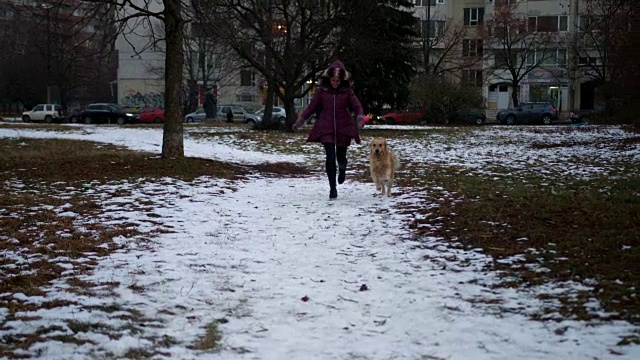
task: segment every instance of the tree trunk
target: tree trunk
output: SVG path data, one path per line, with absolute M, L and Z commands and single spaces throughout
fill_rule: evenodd
M 293 125 L 296 121 L 298 115 L 295 110 L 295 106 L 293 92 L 288 91 L 285 88 L 284 98 L 283 96 L 284 107 L 287 115 L 286 122 L 285 126 L 287 131 L 293 131 Z
M 512 91 L 511 95 L 512 97 L 513 107 L 515 107 L 519 106 L 519 82 L 512 82 Z
M 165 120 L 163 134 L 162 157 L 171 159 L 178 158 L 184 158 L 183 127 L 182 116 L 182 94 L 181 94 L 183 75 L 182 36 L 182 28 L 184 24 L 182 17 L 182 9 L 181 0 L 165 0 L 164 3 L 166 49 L 165 64 L 165 93 L 164 97 L 165 113 Z
M 273 79 L 272 77 L 274 73 L 273 68 L 271 52 L 267 51 L 265 54 L 265 67 L 270 70 L 270 74 L 273 74 L 267 80 L 267 95 L 265 101 L 265 110 L 263 114 L 263 121 L 269 128 L 271 124 L 273 117 L 273 107 L 275 96 L 277 90 L 279 91 L 277 83 Z
M 277 85 L 274 80 L 269 80 L 267 87 L 267 95 L 265 101 L 265 109 L 263 113 L 263 121 L 270 126 L 272 122 L 273 118 L 273 106 L 275 98 L 275 93 Z

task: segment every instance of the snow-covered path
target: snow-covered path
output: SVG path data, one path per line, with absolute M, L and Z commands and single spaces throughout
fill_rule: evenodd
M 142 297 L 122 287 L 122 298 L 131 301 L 129 305 L 144 309 L 145 315 L 164 318 L 161 333 L 186 341 L 214 319 L 226 319 L 219 327 L 223 337 L 223 351 L 199 356 L 208 359 L 392 359 L 490 359 L 607 358 L 609 347 L 628 327 L 623 324 L 591 328 L 577 322 L 548 325 L 508 313 L 498 316 L 465 300 L 479 296 L 527 307 L 539 305 L 536 299 L 508 290 L 490 293 L 480 286 L 467 283 L 473 279 L 488 280 L 492 275 L 476 271 L 489 259 L 478 253 L 413 250 L 404 238 L 403 216 L 395 213 L 394 204 L 409 198 L 375 198 L 371 186 L 347 182 L 341 187 L 337 201 L 329 201 L 324 179 L 257 179 L 241 184 L 236 191 L 218 195 L 219 186 L 180 187 L 167 201 L 173 204 L 159 210 L 168 225 L 175 225 L 177 233 L 161 236 L 153 253 L 129 251 L 116 255 L 95 273 L 94 281 L 121 280 L 125 285 L 132 281 L 129 272 L 136 268 L 135 284 L 147 290 Z M 453 256 L 471 261 L 472 266 L 443 269 L 439 263 L 428 260 Z M 195 354 L 180 345 L 171 349 L 173 358 L 191 358 Z M 570 329 L 562 336 L 554 334 L 552 330 L 566 326 Z M 368 290 L 359 291 L 364 283 Z
M 132 245 L 99 261 L 97 268 L 82 279 L 94 283 L 120 284 L 112 289 L 116 296 L 77 296 L 66 292 L 64 282 L 54 284 L 45 298 L 29 299 L 34 302 L 56 299 L 71 299 L 84 306 L 44 309 L 23 316 L 37 315 L 41 320 L 7 322 L 0 335 L 34 331 L 40 326 L 59 326 L 61 334 L 71 334 L 64 321 L 70 319 L 105 324 L 119 330 L 136 321 L 118 312 L 95 311 L 95 306 L 117 304 L 123 309 L 134 309 L 145 323 L 115 339 L 95 329 L 72 334 L 87 343 L 41 342 L 24 352 L 48 359 L 72 358 L 83 359 L 122 358 L 131 348 L 156 349 L 155 358 L 188 359 L 617 359 L 640 359 L 640 346 L 615 347 L 620 338 L 635 329 L 626 322 L 597 324 L 576 321 L 546 322 L 531 321 L 524 314 L 542 306 L 533 293 L 511 289 L 490 289 L 481 285 L 494 282 L 497 275 L 480 270 L 491 260 L 480 252 L 451 249 L 439 238 L 419 239 L 432 245 L 428 249 L 414 248 L 400 203 L 423 201 L 422 206 L 435 206 L 436 200 L 408 189 L 391 199 L 372 196 L 375 191 L 373 184 L 348 181 L 339 187 L 339 199 L 330 202 L 325 178 L 255 178 L 234 182 L 204 178 L 188 183 L 171 179 L 116 186 L 126 196 L 110 198 L 103 206 L 110 206 L 109 218 L 140 222 L 151 211 L 133 210 L 129 205 L 143 201 L 154 204 L 153 218 L 174 231 L 156 235 L 151 248 Z M 2 137 L 63 137 L 109 142 L 139 150 L 158 151 L 160 130 L 106 129 L 96 127 L 89 133 L 64 133 L 2 129 Z M 305 157 L 244 151 L 210 140 L 185 140 L 186 154 L 238 162 L 297 161 Z M 189 347 L 211 322 L 217 324 L 222 336 L 220 351 L 206 354 Z M 104 184 L 93 189 L 97 193 L 118 193 Z M 150 339 L 167 338 L 160 347 Z M 134 241 L 122 238 L 117 240 L 125 245 Z M 468 301 L 483 298 L 483 302 Z

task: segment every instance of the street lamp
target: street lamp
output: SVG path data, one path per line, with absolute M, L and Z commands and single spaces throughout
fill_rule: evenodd
M 46 101 L 49 105 L 51 102 L 51 47 L 50 42 L 51 44 L 51 39 L 50 32 L 51 34 L 50 23 L 50 10 L 53 6 L 52 4 L 46 3 L 41 4 L 41 8 L 45 10 L 46 12 L 47 39 L 46 50 L 47 74 L 46 78 L 47 78 L 46 98 L 48 99 Z

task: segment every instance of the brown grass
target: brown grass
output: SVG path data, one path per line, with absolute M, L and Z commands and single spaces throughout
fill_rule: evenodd
M 0 144 L 0 183 L 4 184 L 0 197 L 0 226 L 3 230 L 0 245 L 4 251 L 31 258 L 27 268 L 17 263 L 14 256 L 0 257 L 0 293 L 7 294 L 23 293 L 27 296 L 46 295 L 43 290 L 54 280 L 64 278 L 73 293 L 93 296 L 113 288 L 113 284 L 90 283 L 81 279 L 82 275 L 92 270 L 97 261 L 81 261 L 88 255 L 107 256 L 120 248 L 112 239 L 121 236 L 142 242 L 154 233 L 141 234 L 132 224 L 124 222 L 118 225 L 108 225 L 92 220 L 106 214 L 94 194 L 85 191 L 99 185 L 131 179 L 157 179 L 167 177 L 189 181 L 202 176 L 229 179 L 238 179 L 251 172 L 262 171 L 262 167 L 246 167 L 204 159 L 188 158 L 181 160 L 165 160 L 154 154 L 131 151 L 115 146 L 83 141 L 55 140 L 1 139 Z M 50 334 L 54 328 L 40 328 L 35 333 L 2 337 L 0 344 L 0 357 L 21 358 L 14 350 L 27 349 L 35 343 L 54 339 Z M 38 305 L 17 300 L 10 296 L 0 296 L 0 307 L 8 308 L 8 315 L 0 324 L 1 329 L 6 321 L 28 318 L 15 316 L 21 312 L 38 310 Z M 119 332 L 99 324 L 69 322 L 68 327 L 73 331 L 98 330 L 110 336 Z M 148 358 L 158 353 L 135 348 L 126 355 L 130 358 Z M 294 169 L 288 165 L 273 164 L 263 169 L 275 174 Z M 73 274 L 50 259 L 65 257 L 74 267 Z M 65 211 L 75 212 L 76 216 L 62 216 L 47 207 L 58 207 L 68 203 Z M 73 303 L 64 301 L 55 301 L 40 305 L 46 308 L 66 307 Z M 154 205 L 149 199 L 136 204 L 140 210 L 153 209 Z M 56 335 L 55 340 L 74 343 L 74 337 Z M 111 196 L 127 196 L 128 190 L 112 191 Z M 138 322 L 146 322 L 132 309 L 131 315 Z M 171 231 L 158 222 L 158 232 Z M 133 284 L 129 287 L 136 291 L 145 291 L 142 287 Z M 111 311 L 125 310 L 116 305 Z M 97 310 L 109 312 L 108 306 Z M 166 338 L 158 343 L 166 343 L 172 339 Z M 79 224 L 84 231 L 78 231 Z
M 496 180 L 440 168 L 432 171 L 430 180 L 442 186 L 449 192 L 456 192 L 455 198 L 443 196 L 446 200 L 437 210 L 421 210 L 430 215 L 426 219 L 414 221 L 411 227 L 416 229 L 416 236 L 440 235 L 453 242 L 459 242 L 471 248 L 480 248 L 497 259 L 523 254 L 526 260 L 507 265 L 496 262 L 493 269 L 505 271 L 511 280 L 516 274 L 519 281 L 504 281 L 503 286 L 527 286 L 553 282 L 576 281 L 596 281 L 593 292 L 583 293 L 574 298 L 561 295 L 549 295 L 563 304 L 557 309 L 540 309 L 545 318 L 561 318 L 572 317 L 584 320 L 601 317 L 585 310 L 584 303 L 594 296 L 600 301 L 605 310 L 611 312 L 607 319 L 620 319 L 640 324 L 640 305 L 635 294 L 640 283 L 640 272 L 636 271 L 640 261 L 640 201 L 637 192 L 640 187 L 640 179 L 635 177 L 613 181 L 607 179 L 559 184 L 552 187 L 535 185 L 535 179 L 529 178 L 529 185 L 520 181 Z M 419 225 L 437 223 L 440 218 L 444 228 L 433 231 Z M 537 264 L 552 271 L 537 273 L 524 265 Z M 530 252 L 531 247 L 539 251 L 535 255 Z M 602 192 L 605 187 L 609 193 Z

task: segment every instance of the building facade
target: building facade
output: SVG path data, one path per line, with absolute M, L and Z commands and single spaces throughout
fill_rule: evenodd
M 451 29 L 460 27 L 464 29 L 464 39 L 455 45 L 458 58 L 450 58 L 464 66 L 457 66 L 457 78 L 471 86 L 481 86 L 486 103 L 487 112 L 490 117 L 499 110 L 513 106 L 512 93 L 517 90 L 520 102 L 533 101 L 551 101 L 563 114 L 575 109 L 593 107 L 595 95 L 591 79 L 585 72 L 580 70 L 581 63 L 588 61 L 602 61 L 598 58 L 575 56 L 575 36 L 580 30 L 580 24 L 584 22 L 586 9 L 580 0 L 413 0 L 416 17 L 422 22 L 423 34 L 425 26 L 430 26 L 432 34 L 440 29 Z M 527 48 L 525 40 L 520 50 L 513 52 L 517 57 L 519 53 L 522 59 L 514 60 L 513 64 L 522 63 L 522 73 L 518 74 L 518 87 L 514 89 L 511 81 L 513 77 L 506 68 L 502 69 L 496 62 L 496 55 L 499 45 L 495 45 L 496 34 L 489 24 L 505 14 L 503 8 L 507 7 L 524 27 L 521 31 L 532 31 L 532 37 L 536 36 L 535 32 L 544 33 L 550 45 L 539 44 L 544 50 Z M 447 48 L 447 43 L 438 45 L 434 51 Z M 481 58 L 481 61 L 465 61 L 472 57 Z M 425 19 L 429 19 L 435 24 L 425 25 Z M 442 22 L 453 23 L 447 26 Z

